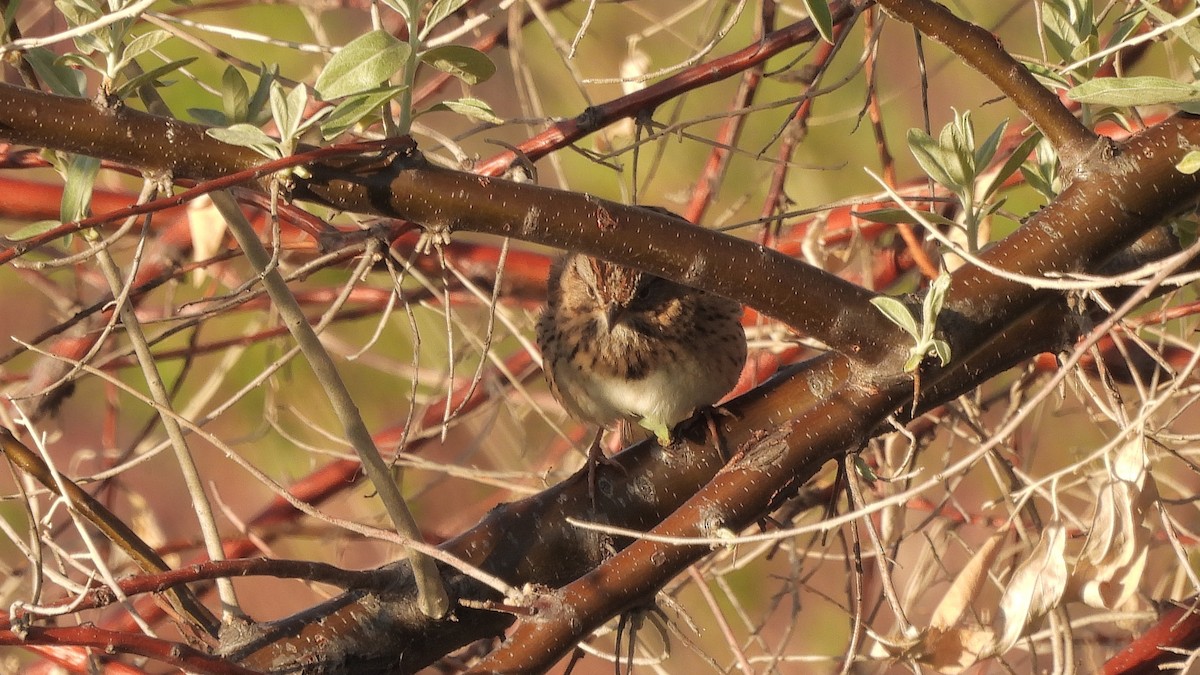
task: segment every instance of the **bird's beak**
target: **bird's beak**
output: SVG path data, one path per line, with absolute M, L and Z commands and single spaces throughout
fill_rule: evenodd
M 605 316 L 607 329 L 610 333 L 614 329 L 624 313 L 626 308 L 622 303 L 611 303 L 606 309 Z

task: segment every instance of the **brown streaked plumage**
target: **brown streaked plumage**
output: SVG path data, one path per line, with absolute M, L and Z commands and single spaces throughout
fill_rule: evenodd
M 635 270 L 578 254 L 569 254 L 551 266 L 547 305 L 537 325 L 537 340 L 544 359 L 543 367 L 554 395 L 574 418 L 603 427 L 619 419 L 628 419 L 653 432 L 663 446 L 673 442 L 673 428 L 700 408 L 713 405 L 735 386 L 747 356 L 746 338 L 740 323 L 741 307 L 737 302 Z

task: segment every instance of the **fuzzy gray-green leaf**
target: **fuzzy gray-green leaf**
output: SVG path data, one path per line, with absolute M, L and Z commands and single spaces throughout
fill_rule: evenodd
M 891 321 L 915 339 L 919 338 L 920 330 L 909 308 L 903 303 L 889 296 L 876 296 L 869 301 L 877 308 Z
M 1200 88 L 1195 85 L 1157 76 L 1138 76 L 1122 78 L 1094 78 L 1071 89 L 1067 94 L 1071 99 L 1082 103 L 1121 106 L 1151 105 L 1200 101 Z
M 86 155 L 72 154 L 64 172 L 64 188 L 60 205 L 60 217 L 63 222 L 72 222 L 87 217 L 90 207 L 95 179 L 100 167 L 100 160 Z
M 405 66 L 410 53 L 410 46 L 383 30 L 376 30 L 359 37 L 348 44 L 332 58 L 318 77 L 314 87 L 326 101 L 377 88 Z
M 206 129 L 206 134 L 220 141 L 228 144 L 251 148 L 263 155 L 273 158 L 279 158 L 278 148 L 279 142 L 268 135 L 260 129 L 248 124 L 241 123 L 225 128 Z
M 907 137 L 910 150 L 920 166 L 933 180 L 940 184 L 957 190 L 961 186 L 951 178 L 952 174 L 958 173 L 951 164 L 958 162 L 954 152 L 943 148 L 941 144 L 921 129 L 909 129 Z
M 339 103 L 321 124 L 322 137 L 326 139 L 334 137 L 353 126 L 372 113 L 376 113 L 388 102 L 406 88 L 401 86 L 379 88 L 348 97 Z
M 437 69 L 450 74 L 468 84 L 472 85 L 488 80 L 495 72 L 496 68 L 493 62 L 483 53 L 470 47 L 459 45 L 447 45 L 431 49 L 421 54 L 422 61 Z
M 475 98 L 465 97 L 457 100 L 444 101 L 428 108 L 425 112 L 450 111 L 463 115 L 469 118 L 499 125 L 503 124 L 503 120 L 499 118 L 485 102 Z
M 436 0 L 426 17 L 424 25 L 420 33 L 422 40 L 443 20 L 455 12 L 468 2 L 468 0 Z

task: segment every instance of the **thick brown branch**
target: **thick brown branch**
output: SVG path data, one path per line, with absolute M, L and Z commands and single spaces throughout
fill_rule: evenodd
M 84 99 L 51 95 L 22 87 L 0 83 L 0 137 L 17 143 L 88 155 L 179 178 L 207 179 L 250 168 L 264 162 L 264 157 L 247 148 L 220 143 L 206 134 L 203 126 L 143 113 L 123 106 L 109 107 Z
M 646 209 L 619 204 L 584 194 L 484 177 L 432 166 L 418 159 L 393 171 L 360 176 L 322 167 L 312 168 L 313 180 L 298 186 L 296 194 L 352 211 L 382 213 L 420 223 L 435 230 L 466 230 L 522 239 L 606 258 L 739 300 L 865 362 L 878 362 L 900 341 L 900 332 L 869 304 L 871 292 L 773 250 Z
M 867 303 L 874 293 L 764 247 L 648 211 L 581 194 L 437 168 L 420 161 L 409 164 L 372 162 L 369 170 L 350 171 L 346 162 L 312 166 L 313 179 L 298 186 L 296 194 L 342 210 L 408 219 L 428 227 L 467 230 L 508 236 L 605 257 L 739 300 L 865 362 L 881 362 L 894 348 L 902 334 Z M 82 153 L 180 177 L 212 179 L 261 164 L 262 157 L 245 148 L 223 144 L 206 135 L 203 127 L 125 109 L 101 109 L 84 100 L 49 95 L 0 83 L 0 135 L 16 142 Z M 804 292 L 780 293 L 781 288 L 801 288 Z
M 1195 650 L 1200 644 L 1200 617 L 1195 608 L 1197 596 L 1174 602 L 1160 608 L 1160 617 L 1158 621 L 1123 650 L 1103 665 L 1099 671 L 1103 675 L 1150 675 L 1164 672 L 1170 663 L 1179 663 L 1183 654 Z

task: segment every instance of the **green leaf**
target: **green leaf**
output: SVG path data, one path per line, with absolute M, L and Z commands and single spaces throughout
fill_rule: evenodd
M 887 318 L 915 339 L 920 338 L 920 330 L 910 310 L 905 304 L 894 298 L 880 295 L 869 300 Z
M 314 87 L 326 101 L 376 88 L 383 84 L 406 64 L 410 54 L 410 46 L 382 30 L 375 30 L 350 42 L 331 59 L 317 79 Z
M 297 135 L 304 120 L 304 112 L 308 99 L 307 87 L 303 84 L 297 85 L 293 90 L 285 95 L 282 86 L 275 82 L 272 87 L 270 93 L 270 105 L 273 118 L 283 140 L 293 140 Z
M 1047 3 L 1043 7 L 1043 23 L 1046 28 L 1044 34 L 1059 57 L 1065 60 L 1072 60 L 1069 56 L 1078 42 L 1067 36 L 1073 33 L 1069 23 L 1060 11 L 1055 8 L 1053 3 Z
M 1187 248 L 1196 243 L 1200 229 L 1200 223 L 1190 220 L 1179 218 L 1173 220 L 1170 225 L 1172 231 L 1179 240 L 1181 248 Z
M 1171 29 L 1171 33 L 1194 52 L 1200 55 L 1200 28 L 1194 20 L 1178 25 Z M 1175 22 L 1176 17 L 1153 3 L 1142 0 L 1143 7 L 1152 14 L 1159 24 L 1167 25 Z M 1119 44 L 1115 41 L 1110 44 Z
M 854 466 L 861 477 L 870 484 L 874 484 L 878 480 L 878 476 L 873 469 L 860 454 L 854 454 Z
M 1139 76 L 1124 78 L 1096 78 L 1078 85 L 1067 92 L 1071 99 L 1082 103 L 1121 106 L 1152 105 L 1170 103 L 1176 103 L 1200 100 L 1200 87 L 1166 78 L 1154 76 Z
M 924 222 L 954 227 L 958 226 L 956 222 L 937 213 L 925 212 L 920 212 L 921 218 L 917 218 L 904 209 L 896 208 L 888 208 L 862 212 L 854 212 L 857 217 L 874 222 L 886 224 L 904 224 L 923 225 L 922 218 Z
M 1058 175 L 1058 162 L 1056 152 L 1045 138 L 1041 138 L 1034 148 L 1033 159 L 1023 164 L 1020 170 L 1027 183 L 1046 197 L 1052 199 L 1057 195 L 1056 188 L 1059 182 Z
M 63 223 L 55 220 L 43 220 L 28 224 L 20 228 L 6 237 L 9 241 L 18 241 L 40 235 L 58 227 Z
M 1031 74 L 1041 83 L 1049 89 L 1066 89 L 1074 84 L 1061 74 L 1044 64 L 1031 61 L 1014 55 Z
M 290 138 L 294 121 L 286 101 L 282 86 L 277 82 L 273 84 L 270 91 L 269 100 L 272 118 L 279 133 L 283 140 Z
M 1041 132 L 1035 132 L 1021 142 L 994 176 L 992 181 L 985 191 L 983 199 L 986 200 L 1000 188 L 1009 177 L 1018 171 L 1030 153 L 1041 139 Z
M 228 124 L 243 122 L 248 122 L 248 105 L 250 97 L 248 85 L 243 75 L 235 66 L 230 65 L 223 71 L 221 92 L 224 115 Z
M 921 350 L 914 349 L 910 351 L 909 356 L 903 367 L 903 371 L 910 373 L 917 371 L 921 363 L 924 359 L 925 355 Z
M 832 19 L 828 4 L 828 0 L 804 0 L 807 12 L 815 27 L 822 39 L 831 44 L 833 43 L 833 28 Z
M 406 0 L 383 0 L 384 4 L 396 11 L 404 20 L 407 25 L 412 26 L 417 24 L 416 18 L 410 14 L 410 3 Z M 413 3 L 419 6 L 420 3 Z
M 153 30 L 137 36 L 130 40 L 123 51 L 121 60 L 118 64 L 117 70 L 123 69 L 125 65 L 131 62 L 137 57 L 147 52 L 173 37 L 170 33 L 163 30 Z
M 287 126 L 289 136 L 293 136 L 300 131 L 306 122 L 305 113 L 309 99 L 309 93 L 306 85 L 302 83 L 296 86 L 288 95 L 285 101 L 289 118 L 289 123 Z
M 278 65 L 274 65 L 269 68 L 263 63 L 260 67 L 260 76 L 254 92 L 248 102 L 245 122 L 254 125 L 260 125 L 270 119 L 270 113 L 268 108 L 269 94 L 272 86 L 278 78 Z
M 1068 61 L 1079 60 L 1094 51 L 1095 46 L 1096 28 L 1091 0 L 1046 0 L 1043 4 L 1043 21 L 1046 28 L 1044 33 L 1060 57 Z
M 420 58 L 424 62 L 437 69 L 455 76 L 464 82 L 473 85 L 487 80 L 495 73 L 496 68 L 493 62 L 483 53 L 473 48 L 460 45 L 446 45 L 431 49 L 421 54 Z
M 952 355 L 950 345 L 945 340 L 935 339 L 932 344 L 933 353 L 937 356 L 942 366 L 944 366 L 950 363 Z
M 999 213 L 1006 203 L 1008 198 L 1006 197 L 993 202 L 987 202 L 978 215 L 977 220 L 981 220 Z M 1001 214 L 998 216 L 1007 220 L 1013 220 L 1005 215 Z
M 379 111 L 381 107 L 407 88 L 402 86 L 384 87 L 346 98 L 335 107 L 325 121 L 320 125 L 323 138 L 327 140 L 336 136 L 350 128 L 369 115 Z
M 1042 173 L 1034 167 L 1022 166 L 1020 170 L 1025 181 L 1028 185 L 1047 198 L 1053 198 L 1055 194 L 1054 188 L 1052 182 Z
M 982 169 L 990 163 L 994 156 L 1006 130 L 1008 122 L 1005 120 L 988 136 L 983 143 L 977 147 L 974 153 L 974 161 L 976 169 Z
M 115 98 L 122 98 L 144 84 L 151 83 L 162 84 L 158 82 L 160 77 L 185 66 L 197 60 L 197 57 L 189 57 L 164 64 L 149 71 L 144 72 L 124 82 L 111 93 Z
M 83 55 L 78 53 L 69 53 L 58 57 L 54 62 L 58 65 L 63 66 L 78 70 L 91 70 L 97 73 L 103 74 L 103 71 L 94 61 Z
M 89 23 L 100 18 L 103 11 L 98 3 L 88 2 L 55 2 L 56 6 L 62 14 L 71 28 Z M 80 52 L 91 53 L 104 45 L 97 39 L 97 30 L 75 37 L 74 41 Z
M 53 93 L 64 96 L 81 97 L 85 96 L 86 76 L 82 72 L 59 61 L 54 53 L 43 47 L 37 47 L 27 51 L 24 56 L 39 78 Z
M 497 117 L 492 110 L 483 100 L 467 97 L 457 100 L 440 102 L 423 112 L 450 111 L 463 115 L 469 118 L 493 124 L 503 124 L 503 120 Z
M 1197 173 L 1200 169 L 1200 150 L 1190 150 L 1174 167 L 1181 173 L 1189 175 Z
M 239 123 L 226 128 L 214 128 L 206 130 L 206 134 L 221 142 L 233 145 L 251 148 L 263 155 L 273 158 L 280 158 L 279 147 L 279 141 L 269 136 L 259 128 L 243 123 Z
M 955 161 L 948 163 L 945 167 L 949 172 L 952 181 L 951 185 L 966 187 L 972 183 L 977 172 L 974 149 L 975 145 L 974 131 L 970 111 L 961 114 L 955 109 L 954 114 L 954 120 L 943 128 L 940 137 L 940 142 L 944 152 L 951 153 Z
M 1130 37 L 1134 32 L 1146 19 L 1148 12 L 1144 6 L 1143 8 L 1130 10 L 1118 18 L 1111 31 L 1107 39 L 1109 45 L 1115 45 L 1120 44 Z
M 923 300 L 922 309 L 921 342 L 927 342 L 932 338 L 936 329 L 937 322 L 943 306 L 946 293 L 949 287 L 950 277 L 949 273 L 941 273 L 930 285 Z
M 12 2 L 4 4 L 2 17 L 4 29 L 6 33 L 10 28 L 15 18 L 18 9 L 21 7 L 21 3 L 17 2 Z
M 468 0 L 437 0 L 432 7 L 425 19 L 425 23 L 419 34 L 423 41 L 439 23 L 465 5 Z
M 222 127 L 227 126 L 231 123 L 223 112 L 204 108 L 188 108 L 187 111 L 192 118 L 198 122 L 210 126 L 215 126 Z
M 72 154 L 68 160 L 64 173 L 64 188 L 60 206 L 60 219 L 64 222 L 72 222 L 87 217 L 90 209 L 90 205 L 95 179 L 100 167 L 100 160 L 86 155 Z
M 952 151 L 944 148 L 940 143 L 922 130 L 914 128 L 909 130 L 907 137 L 910 150 L 920 166 L 933 180 L 956 191 L 963 186 L 952 178 L 952 173 L 961 173 L 954 166 L 958 161 L 956 154 Z

